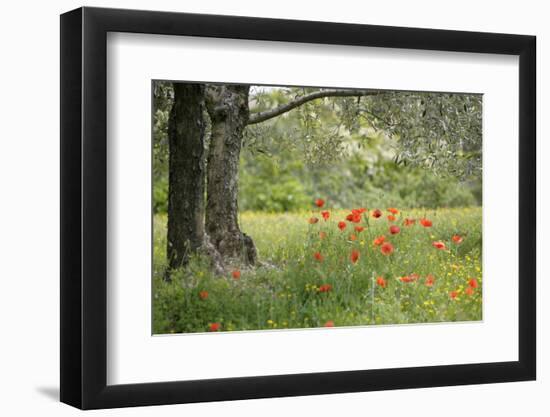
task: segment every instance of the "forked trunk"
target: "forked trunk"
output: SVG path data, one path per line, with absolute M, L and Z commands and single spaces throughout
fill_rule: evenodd
M 251 265 L 256 262 L 257 254 L 252 238 L 241 232 L 238 221 L 238 196 L 239 162 L 244 129 L 248 121 L 249 113 L 248 100 L 249 86 L 237 85 L 208 85 L 207 90 L 207 106 L 211 121 L 211 135 L 207 168 L 207 178 L 206 231 L 212 243 L 224 259 L 230 262 L 237 262 Z

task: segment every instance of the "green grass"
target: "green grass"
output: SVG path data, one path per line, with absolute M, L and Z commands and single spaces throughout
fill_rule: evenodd
M 321 327 L 330 321 L 339 326 L 482 320 L 481 263 L 481 208 L 464 208 L 460 209 L 417 210 L 398 213 L 395 223 L 386 219 L 387 211 L 379 220 L 365 215 L 361 223 L 365 230 L 359 233 L 353 231 L 355 223 L 347 222 L 346 230 L 340 231 L 337 225 L 349 212 L 333 211 L 329 220 L 324 222 L 318 211 L 278 214 L 251 212 L 242 213 L 240 219 L 242 230 L 254 238 L 263 266 L 241 271 L 240 279 L 234 279 L 229 272 L 226 277 L 216 277 L 209 270 L 205 259 L 193 259 L 189 267 L 176 273 L 171 283 L 164 282 L 166 217 L 158 214 L 154 220 L 153 332 L 158 333 L 207 332 L 211 323 L 219 323 L 221 331 Z M 390 255 L 384 255 L 372 240 L 383 234 L 396 250 Z M 424 217 L 431 219 L 434 226 L 427 228 L 417 223 L 407 227 L 402 223 L 405 217 L 418 219 Z M 388 230 L 391 224 L 399 225 L 401 232 L 392 236 Z M 448 250 L 440 250 L 432 246 L 433 241 L 443 241 Z M 411 282 L 402 282 L 400 278 L 413 274 L 420 276 Z M 359 258 L 355 264 L 350 258 L 351 250 L 359 251 Z M 464 237 L 460 245 L 452 242 L 451 237 L 456 234 Z M 470 278 L 476 278 L 479 287 L 468 289 Z M 426 277 L 430 273 L 434 278 L 433 286 L 426 285 Z M 383 277 L 386 282 L 385 288 L 377 284 L 377 277 Z M 315 224 L 308 224 L 311 216 L 321 219 Z M 209 295 L 204 300 L 198 295 L 205 290 Z M 323 256 L 322 262 L 314 258 L 317 251 Z M 328 284 L 332 288 L 327 292 L 318 291 Z M 322 231 L 327 234 L 322 240 L 318 234 Z M 357 240 L 349 239 L 353 233 Z

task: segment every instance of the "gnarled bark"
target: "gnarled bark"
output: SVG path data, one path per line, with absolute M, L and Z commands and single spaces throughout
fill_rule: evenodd
M 169 185 L 168 208 L 167 253 L 169 271 L 185 266 L 188 262 L 189 256 L 203 246 L 205 241 L 204 218 L 204 200 L 205 174 L 204 145 L 205 125 L 203 117 L 203 112 L 205 108 L 204 95 L 204 86 L 200 84 L 194 84 L 174 83 L 174 101 L 169 120 Z
M 238 194 L 239 162 L 244 128 L 248 122 L 249 112 L 248 96 L 249 92 L 249 86 L 239 85 L 209 85 L 206 92 L 208 113 L 211 119 L 211 134 L 207 168 L 207 195 L 205 228 L 211 242 L 223 258 L 231 262 L 238 262 L 253 265 L 258 257 L 252 238 L 241 232 L 238 222 Z

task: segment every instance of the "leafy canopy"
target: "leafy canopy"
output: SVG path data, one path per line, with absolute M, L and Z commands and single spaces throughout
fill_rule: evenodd
M 266 140 L 276 140 L 280 146 L 299 147 L 305 160 L 311 163 L 325 162 L 338 159 L 350 152 L 350 143 L 354 142 L 358 148 L 368 147 L 370 134 L 374 131 L 383 133 L 392 146 L 395 162 L 399 164 L 410 164 L 428 168 L 440 175 L 449 175 L 463 179 L 480 178 L 482 169 L 482 95 L 476 94 L 437 93 L 390 91 L 369 91 L 368 95 L 347 97 L 325 97 L 307 102 L 286 113 L 264 122 L 247 128 L 245 144 L 253 151 L 265 151 Z M 252 114 L 281 106 L 320 89 L 306 88 L 279 88 L 251 87 L 251 110 Z

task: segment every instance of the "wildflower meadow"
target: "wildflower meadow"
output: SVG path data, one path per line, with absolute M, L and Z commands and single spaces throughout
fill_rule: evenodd
M 262 256 L 262 266 L 248 269 L 233 269 L 222 277 L 216 276 L 200 258 L 195 259 L 187 270 L 181 270 L 177 278 L 166 284 L 162 278 L 163 265 L 155 263 L 154 333 L 174 333 L 279 329 L 469 321 L 482 319 L 481 208 L 423 210 L 377 209 L 330 210 L 330 202 L 319 199 L 308 210 L 292 213 L 243 212 L 241 216 L 243 230 L 252 235 Z M 155 259 L 164 259 L 166 216 L 155 216 Z

